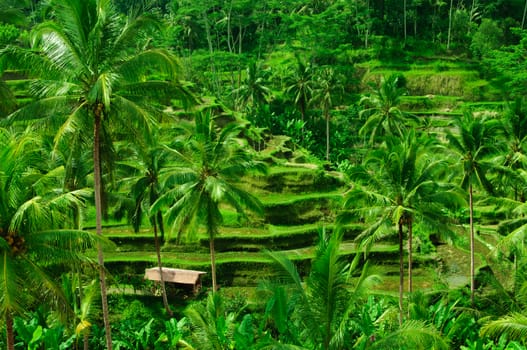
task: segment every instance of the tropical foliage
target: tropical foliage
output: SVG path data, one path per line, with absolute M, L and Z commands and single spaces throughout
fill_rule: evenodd
M 0 5 L 0 212 L 0 309 L 6 336 L 0 342 L 4 348 L 186 349 L 519 349 L 525 347 L 526 136 L 525 77 L 527 0 L 376 1 L 176 0 L 136 1 L 112 0 L 4 0 Z M 199 292 L 200 278 L 187 288 L 164 283 L 164 266 L 195 269 L 212 290 Z M 158 285 L 144 279 L 144 268 L 155 263 L 161 276 L 163 305 L 156 295 Z M 118 250 L 111 250 L 103 234 L 118 243 Z M 405 268 L 408 273 L 408 288 L 404 283 Z

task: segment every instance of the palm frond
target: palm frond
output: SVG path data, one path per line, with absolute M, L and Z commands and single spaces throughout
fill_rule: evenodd
M 18 271 L 18 265 L 11 255 L 8 249 L 2 249 L 0 256 L 0 313 L 5 318 L 6 314 L 17 313 L 23 311 L 23 296 L 20 292 L 24 287 L 24 281 L 23 276 L 20 275 Z
M 26 242 L 28 251 L 37 256 L 44 265 L 56 263 L 65 263 L 85 261 L 91 261 L 86 255 L 86 250 L 95 248 L 98 244 L 107 249 L 115 248 L 114 243 L 105 237 L 87 231 L 66 229 L 59 230 L 50 230 L 37 232 L 27 237 Z
M 180 69 L 177 59 L 174 55 L 167 50 L 163 49 L 150 49 L 138 53 L 137 55 L 129 57 L 117 68 L 119 73 L 124 77 L 126 81 L 141 81 L 145 74 L 149 72 L 144 70 L 147 66 L 169 81 L 177 81 Z
M 407 321 L 400 329 L 393 332 L 380 339 L 377 340 L 370 345 L 370 349 L 396 349 L 400 348 L 423 349 L 432 349 L 436 350 L 443 349 L 449 349 L 447 341 L 433 327 L 419 321 Z
M 32 287 L 39 291 L 39 299 L 49 302 L 51 306 L 58 310 L 60 315 L 70 315 L 74 312 L 68 303 L 65 295 L 59 284 L 57 284 L 52 276 L 27 255 L 21 255 L 21 262 L 19 272 L 23 274 L 28 282 L 30 280 L 33 285 Z
M 524 342 L 527 337 L 527 316 L 519 313 L 513 313 L 499 319 L 486 323 L 481 329 L 480 333 L 482 336 L 486 336 L 497 339 L 504 334 L 506 334 L 508 340 L 516 340 L 522 342 Z

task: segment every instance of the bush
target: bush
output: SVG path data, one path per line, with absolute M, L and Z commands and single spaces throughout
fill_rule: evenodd
M 3 47 L 9 44 L 13 44 L 16 41 L 20 34 L 20 32 L 14 25 L 10 24 L 1 24 L 0 22 L 0 47 Z
M 470 47 L 472 53 L 474 57 L 478 58 L 487 57 L 489 53 L 493 50 L 498 49 L 503 41 L 503 33 L 496 23 L 496 22 L 490 19 L 483 19 L 483 20 L 476 33 L 473 35 L 472 40 Z

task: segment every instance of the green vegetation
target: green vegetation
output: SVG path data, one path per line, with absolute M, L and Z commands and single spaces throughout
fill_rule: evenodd
M 526 349 L 527 256 L 525 252 L 527 175 L 526 112 L 527 0 L 453 0 L 449 1 L 395 0 L 269 0 L 25 0 L 0 3 L 0 214 L 0 347 L 10 349 L 487 349 Z M 204 272 L 199 294 L 190 285 L 167 283 L 162 272 L 160 283 L 144 279 L 145 268 L 177 267 Z

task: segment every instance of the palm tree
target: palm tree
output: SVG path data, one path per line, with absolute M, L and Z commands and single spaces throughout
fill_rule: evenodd
M 368 274 L 367 263 L 363 268 L 360 278 L 354 283 L 351 279 L 351 273 L 355 273 L 356 265 L 350 265 L 345 257 L 339 254 L 340 246 L 342 239 L 342 232 L 329 235 L 321 228 L 314 258 L 311 264 L 311 270 L 304 283 L 293 262 L 280 252 L 269 252 L 270 256 L 277 265 L 277 279 L 280 283 L 260 284 L 260 292 L 266 302 L 266 317 L 270 318 L 283 340 L 287 343 L 309 349 L 345 349 L 351 347 L 347 326 L 364 298 L 368 290 L 379 281 L 377 276 Z
M 468 192 L 469 208 L 470 244 L 470 259 L 471 303 L 474 304 L 475 282 L 475 254 L 473 202 L 473 188 L 475 185 L 482 188 L 492 195 L 494 192 L 494 187 L 488 179 L 489 172 L 499 167 L 488 158 L 496 154 L 499 150 L 496 142 L 499 128 L 499 124 L 497 120 L 488 119 L 485 117 L 477 118 L 472 113 L 467 111 L 461 117 L 457 117 L 454 121 L 454 125 L 457 133 L 447 132 L 447 139 L 456 158 L 454 160 L 456 165 L 461 168 L 462 175 L 461 182 L 461 187 Z
M 236 93 L 238 108 L 244 107 L 248 110 L 253 113 L 257 111 L 268 101 L 271 91 L 265 84 L 265 72 L 262 68 L 261 64 L 253 60 L 249 64 L 246 70 L 246 73 L 244 81 L 239 88 L 234 91 Z
M 524 257 L 521 258 L 521 268 L 515 271 L 515 282 L 520 282 L 512 292 L 500 285 L 496 290 L 504 291 L 498 295 L 507 302 L 505 306 L 508 313 L 498 318 L 489 320 L 480 328 L 480 335 L 483 337 L 487 336 L 496 339 L 504 337 L 509 341 L 519 341 L 522 345 L 526 345 L 525 341 L 527 333 L 527 282 L 525 273 L 527 265 Z
M 39 119 L 43 125 L 57 129 L 56 143 L 62 142 L 75 133 L 82 133 L 86 136 L 89 129 L 93 130 L 92 142 L 96 217 L 96 231 L 100 236 L 102 228 L 101 137 L 108 136 L 111 130 L 117 130 L 139 142 L 152 127 L 155 121 L 153 117 L 158 113 L 148 102 L 170 97 L 189 96 L 176 79 L 177 67 L 174 58 L 168 51 L 149 47 L 146 31 L 156 28 L 157 22 L 145 16 L 130 17 L 123 21 L 110 0 L 84 0 L 60 1 L 51 0 L 51 20 L 37 27 L 36 36 L 39 47 L 30 51 L 15 47 L 7 47 L 1 54 L 27 71 L 30 76 L 35 78 L 32 87 L 36 101 L 11 114 L 8 121 L 29 122 Z M 102 306 L 106 335 L 107 349 L 112 349 L 109 315 L 106 293 L 104 262 L 102 249 L 98 249 Z M 152 78 L 151 71 L 164 78 L 159 80 Z
M 164 223 L 161 210 L 155 212 L 150 210 L 151 205 L 159 198 L 162 190 L 159 178 L 162 169 L 167 166 L 170 159 L 167 150 L 160 145 L 151 145 L 147 147 L 133 147 L 131 151 L 134 155 L 128 155 L 129 161 L 120 161 L 119 163 L 126 173 L 132 175 L 121 179 L 124 184 L 130 184 L 130 194 L 133 201 L 132 215 L 131 219 L 135 232 L 138 232 L 143 218 L 147 214 L 154 232 L 154 241 L 159 271 L 163 302 L 166 311 L 169 316 L 174 316 L 168 303 L 164 279 L 162 271 L 162 266 L 160 246 L 160 240 L 158 236 L 158 229 L 161 234 L 161 241 L 164 241 Z M 157 133 L 154 133 L 152 139 L 157 139 Z
M 242 125 L 234 122 L 229 124 L 219 131 L 211 114 L 206 112 L 196 114 L 194 129 L 184 144 L 182 150 L 170 149 L 177 160 L 178 164 L 165 172 L 163 187 L 165 191 L 151 208 L 154 213 L 167 205 L 166 218 L 178 232 L 178 242 L 185 229 L 189 239 L 197 233 L 198 224 L 204 224 L 209 241 L 210 248 L 212 283 L 213 291 L 217 291 L 214 240 L 219 231 L 223 216 L 220 210 L 220 205 L 225 204 L 233 207 L 242 218 L 246 217 L 244 208 L 257 213 L 262 213 L 262 206 L 259 200 L 236 184 L 242 177 L 252 171 L 266 171 L 263 163 L 254 161 L 251 155 L 241 143 L 238 137 L 242 130 Z
M 352 169 L 349 175 L 353 181 L 353 188 L 347 195 L 344 205 L 344 212 L 339 215 L 339 223 L 344 224 L 359 218 L 371 223 L 357 238 L 361 248 L 367 254 L 375 242 L 394 234 L 393 227 L 397 228 L 399 251 L 399 323 L 402 325 L 403 305 L 404 261 L 403 243 L 405 227 L 408 234 L 408 291 L 412 293 L 412 248 L 414 223 L 419 222 L 423 228 L 435 232 L 449 232 L 448 218 L 445 218 L 448 208 L 454 208 L 463 201 L 454 187 L 442 182 L 440 178 L 448 164 L 443 160 L 430 160 L 430 152 L 439 148 L 430 144 L 431 140 L 417 139 L 412 130 L 402 140 L 397 137 L 387 137 L 383 146 L 369 155 L 362 166 Z
M 236 323 L 238 316 L 235 312 L 227 312 L 223 298 L 220 293 L 211 293 L 207 297 L 205 306 L 202 302 L 196 302 L 190 305 L 184 310 L 184 314 L 190 322 L 192 331 L 191 337 L 196 345 L 203 349 L 219 350 L 233 348 L 233 343 L 231 336 L 235 333 Z
M 401 97 L 405 94 L 404 83 L 399 75 L 393 74 L 386 79 L 382 79 L 379 87 L 373 89 L 372 93 L 368 96 L 363 96 L 360 100 L 360 104 L 366 107 L 359 113 L 360 117 L 367 117 L 366 121 L 359 131 L 360 135 L 370 134 L 370 143 L 373 144 L 377 136 L 390 135 L 402 136 L 409 123 L 417 119 L 413 116 L 404 112 L 399 107 L 401 101 Z
M 76 336 L 76 350 L 77 348 L 79 339 L 82 337 L 84 350 L 89 350 L 89 334 L 91 329 L 93 316 L 101 311 L 97 307 L 97 299 L 100 295 L 98 281 L 93 279 L 85 285 L 83 281 L 81 269 L 71 273 L 71 278 L 66 274 L 61 275 L 62 287 L 68 304 L 73 308 L 74 326 L 73 332 Z
M 40 141 L 29 133 L 15 134 L 0 128 L 0 270 L 0 312 L 6 323 L 8 349 L 14 349 L 13 316 L 23 314 L 36 299 L 40 303 L 49 296 L 59 309 L 65 311 L 65 299 L 58 285 L 45 269 L 48 265 L 82 261 L 84 250 L 102 242 L 88 232 L 73 229 L 76 215 L 81 209 L 85 198 L 89 193 L 85 190 L 67 192 L 63 191 L 63 169 L 59 168 L 46 172 L 42 160 L 45 158 L 40 149 Z
M 329 161 L 330 141 L 330 126 L 331 108 L 333 107 L 335 98 L 339 98 L 339 93 L 342 93 L 343 88 L 338 76 L 331 67 L 323 67 L 317 74 L 315 81 L 315 87 L 313 91 L 313 100 L 316 101 L 322 110 L 326 125 L 326 160 Z
M 311 101 L 314 87 L 313 70 L 310 64 L 305 64 L 298 56 L 296 59 L 296 68 L 291 75 L 285 78 L 286 88 L 285 86 L 285 91 L 293 100 L 301 115 L 302 122 L 306 122 L 306 117 L 307 109 Z
M 506 168 L 512 170 L 502 176 L 500 183 L 506 186 L 511 186 L 514 192 L 513 196 L 515 201 L 525 202 L 525 193 L 527 184 L 522 176 L 515 174 L 520 169 L 524 168 L 527 163 L 527 111 L 524 104 L 525 103 L 522 99 L 518 98 L 509 107 L 502 118 L 504 131 L 503 138 L 505 145 L 502 163 Z
M 319 240 L 309 274 L 303 282 L 293 262 L 280 252 L 269 253 L 279 268 L 277 277 L 280 282 L 276 284 L 262 284 L 258 291 L 266 302 L 266 313 L 264 317 L 275 327 L 268 331 L 279 334 L 280 343 L 287 349 L 382 349 L 401 348 L 401 344 L 406 344 L 411 348 L 424 348 L 447 349 L 446 343 L 434 328 L 419 322 L 408 322 L 393 332 L 383 332 L 383 320 L 390 311 L 381 309 L 375 320 L 365 320 L 363 313 L 369 313 L 370 302 L 368 296 L 372 287 L 380 282 L 379 277 L 368 273 L 368 263 L 364 264 L 359 277 L 351 278 L 357 271 L 357 258 L 350 265 L 345 257 L 339 253 L 342 237 L 342 231 L 328 235 L 322 229 L 319 233 Z M 372 303 L 379 307 L 378 302 Z

